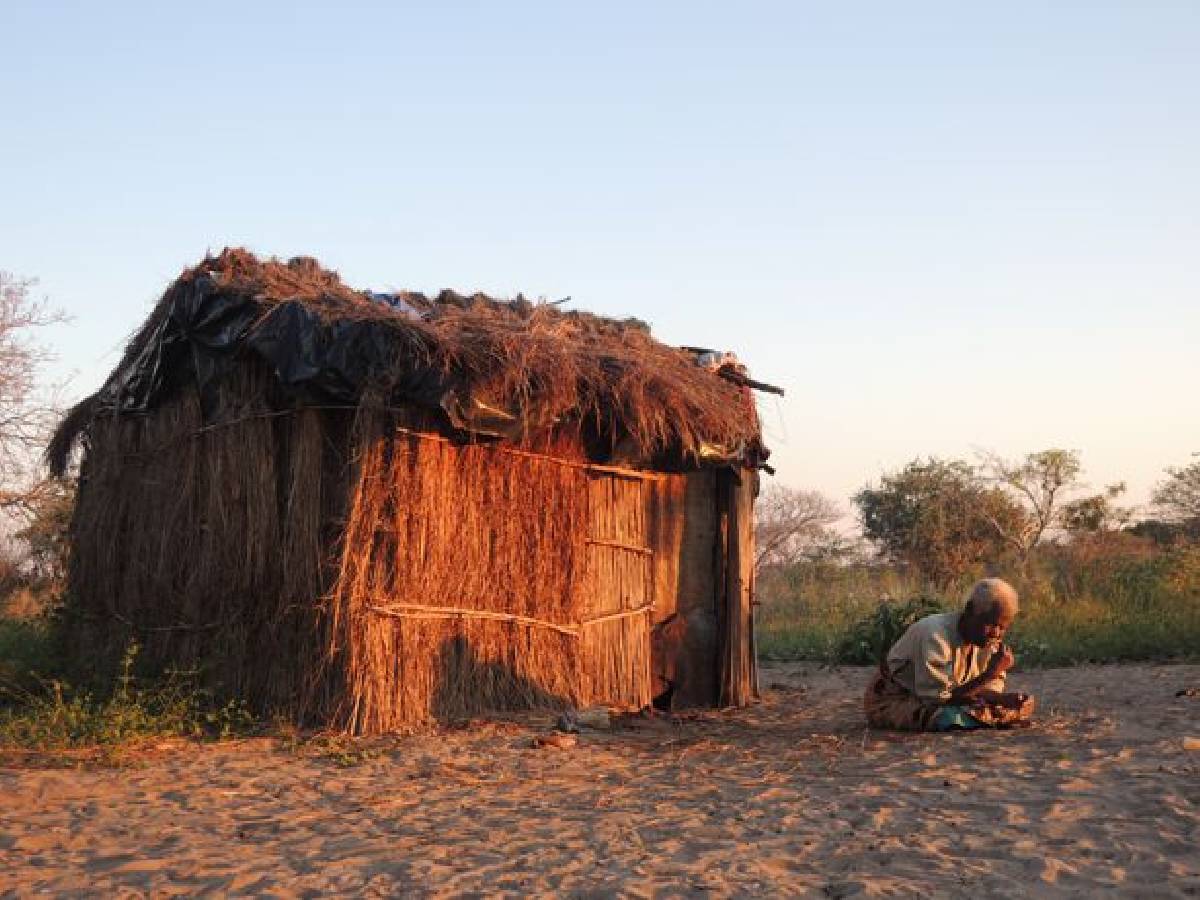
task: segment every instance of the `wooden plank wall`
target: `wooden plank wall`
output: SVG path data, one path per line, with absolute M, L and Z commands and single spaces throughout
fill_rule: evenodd
M 712 706 L 717 700 L 718 590 L 715 567 L 718 561 L 717 472 L 709 470 L 660 478 L 651 484 L 648 544 L 654 549 L 654 573 L 653 664 L 655 679 L 655 696 L 669 696 L 671 708 Z
M 756 487 L 756 473 L 745 470 L 732 470 L 722 474 L 720 491 L 723 501 L 726 530 L 726 551 L 723 569 L 724 589 L 720 657 L 718 703 L 722 706 L 745 706 L 755 697 L 757 680 L 753 635 L 753 571 L 754 557 L 753 504 Z

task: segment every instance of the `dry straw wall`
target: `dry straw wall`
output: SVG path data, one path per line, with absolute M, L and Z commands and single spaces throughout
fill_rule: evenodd
M 114 657 L 135 634 L 148 664 L 201 669 L 209 683 L 265 712 L 276 711 L 361 732 L 378 732 L 425 720 L 462 718 L 485 710 L 604 702 L 636 708 L 651 700 L 650 618 L 656 591 L 649 488 L 666 477 L 600 470 L 572 460 L 494 446 L 453 444 L 404 414 L 374 408 L 273 411 L 266 374 L 247 366 L 222 388 L 219 410 L 204 420 L 195 391 L 186 389 L 149 416 L 102 417 L 91 427 L 77 514 L 71 579 L 73 634 L 77 652 Z

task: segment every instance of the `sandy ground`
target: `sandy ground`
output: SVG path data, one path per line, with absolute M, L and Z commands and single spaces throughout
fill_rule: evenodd
M 530 749 L 531 737 L 548 728 L 548 717 L 486 724 L 332 750 L 311 742 L 294 749 L 270 739 L 159 749 L 122 768 L 0 768 L 0 891 L 10 894 L 191 895 L 393 895 L 532 894 L 663 896 L 703 895 L 1200 896 L 1200 748 L 1200 696 L 1175 695 L 1200 686 L 1200 666 L 1093 667 L 1023 674 L 1013 684 L 1039 694 L 1041 722 L 1034 730 L 949 736 L 882 734 L 863 730 L 858 705 L 866 670 L 773 665 L 764 671 L 765 702 L 753 709 L 684 718 L 630 721 L 611 731 L 585 733 L 575 749 Z

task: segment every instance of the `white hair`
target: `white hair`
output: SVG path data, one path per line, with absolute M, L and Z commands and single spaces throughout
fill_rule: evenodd
M 972 587 L 966 603 L 967 611 L 976 615 L 993 615 L 1001 610 L 1010 611 L 1015 617 L 1019 608 L 1018 592 L 1007 582 L 999 578 L 986 578 L 979 581 Z

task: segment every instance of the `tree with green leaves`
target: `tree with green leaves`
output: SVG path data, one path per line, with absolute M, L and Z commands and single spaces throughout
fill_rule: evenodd
M 1151 499 L 1152 504 L 1159 516 L 1166 521 L 1181 524 L 1192 522 L 1200 522 L 1200 460 L 1184 467 L 1171 467 L 1166 470 L 1167 478 L 1154 487 Z
M 980 565 L 1000 563 L 1012 550 L 1003 535 L 1028 528 L 1024 511 L 1004 490 L 984 482 L 972 466 L 960 460 L 945 461 L 932 458 L 926 461 L 915 460 L 899 471 L 882 476 L 879 487 L 866 487 L 854 496 L 866 537 L 888 558 L 910 565 L 933 585 L 941 588 Z
M 1059 522 L 1062 528 L 1073 536 L 1105 534 L 1119 530 L 1129 523 L 1132 513 L 1128 508 L 1118 506 L 1116 501 L 1126 490 L 1126 483 L 1120 482 L 1106 487 L 1102 493 L 1077 499 L 1063 504 L 1059 516 Z

